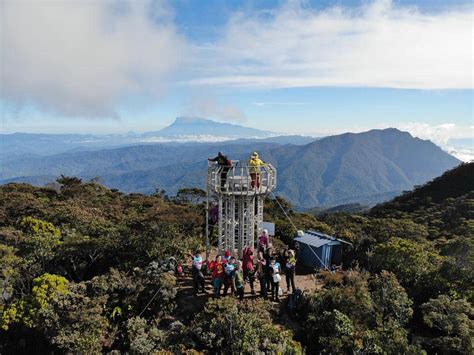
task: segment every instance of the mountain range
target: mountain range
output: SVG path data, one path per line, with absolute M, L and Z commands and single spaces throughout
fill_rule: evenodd
M 215 123 L 211 120 L 178 118 L 174 124 L 161 131 L 133 135 L 133 143 L 125 143 L 116 138 L 103 141 L 117 144 L 104 148 L 98 144 L 87 145 L 85 141 L 96 136 L 71 135 L 67 141 L 62 134 L 58 144 L 60 151 L 52 154 L 31 150 L 35 145 L 19 144 L 9 146 L 10 151 L 20 152 L 23 148 L 24 154 L 15 156 L 3 154 L 0 172 L 0 182 L 27 182 L 41 185 L 52 181 L 62 174 L 89 179 L 97 177 L 107 186 L 126 192 L 152 193 L 157 189 L 164 189 L 170 194 L 175 194 L 182 187 L 205 187 L 207 158 L 215 156 L 218 151 L 224 151 L 231 159 L 246 161 L 251 151 L 258 151 L 264 160 L 273 164 L 278 170 L 278 187 L 276 192 L 300 208 L 325 207 L 354 203 L 370 205 L 387 200 L 416 185 L 422 184 L 459 164 L 459 160 L 450 155 L 431 142 L 413 137 L 408 133 L 395 129 L 373 130 L 357 134 L 349 133 L 321 138 L 293 136 L 271 136 L 271 133 L 223 123 Z M 199 136 L 220 137 L 228 129 L 235 139 L 216 142 L 177 142 L 172 140 L 162 143 L 140 143 L 139 139 L 154 137 L 190 137 L 190 133 L 195 133 Z M 54 141 L 54 134 L 42 138 L 45 142 Z
M 214 142 L 244 139 L 249 140 L 262 139 L 277 140 L 277 142 L 299 144 L 300 142 L 307 143 L 315 138 L 310 137 L 296 136 L 283 136 L 270 132 L 228 123 L 223 123 L 196 117 L 178 117 L 172 124 L 158 131 L 152 131 L 140 133 L 130 132 L 126 134 L 107 134 L 103 135 L 87 134 L 38 134 L 26 133 L 0 134 L 0 162 L 19 158 L 50 155 L 66 152 L 88 150 L 97 150 L 107 148 L 143 144 L 166 143 L 209 142 Z

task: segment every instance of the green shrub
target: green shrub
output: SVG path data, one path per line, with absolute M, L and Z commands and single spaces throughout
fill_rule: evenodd
M 212 352 L 219 352 L 224 351 L 232 354 L 251 353 L 258 351 L 274 353 L 297 354 L 301 353 L 301 346 L 293 340 L 291 332 L 282 329 L 273 324 L 269 311 L 269 304 L 261 300 L 248 300 L 240 302 L 233 298 L 227 297 L 221 299 L 209 300 L 205 308 L 196 318 L 191 329 L 199 344 L 202 348 Z

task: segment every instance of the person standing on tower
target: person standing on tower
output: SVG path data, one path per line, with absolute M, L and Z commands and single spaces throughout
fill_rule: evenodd
M 248 163 L 249 168 L 250 172 L 251 182 L 251 187 L 254 188 L 259 189 L 260 187 L 260 175 L 261 167 L 265 166 L 265 163 L 260 159 L 258 154 L 257 152 L 253 152 Z
M 229 171 L 232 166 L 232 161 L 228 159 L 226 155 L 219 151 L 217 157 L 213 158 L 208 158 L 208 161 L 215 162 L 218 164 L 221 169 L 221 176 L 220 174 L 221 182 L 221 190 L 225 190 L 224 189 L 227 179 L 227 175 Z

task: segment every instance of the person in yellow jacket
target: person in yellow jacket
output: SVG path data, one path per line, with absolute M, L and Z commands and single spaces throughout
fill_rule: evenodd
M 253 152 L 248 163 L 249 169 L 250 170 L 251 184 L 252 188 L 260 188 L 260 173 L 261 167 L 265 166 L 265 163 L 260 159 L 258 154 L 257 152 Z

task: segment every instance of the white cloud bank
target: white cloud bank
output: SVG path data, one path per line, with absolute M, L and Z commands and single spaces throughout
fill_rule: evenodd
M 397 126 L 400 130 L 409 132 L 413 136 L 423 139 L 428 139 L 441 147 L 446 151 L 459 159 L 463 161 L 469 161 L 474 160 L 474 127 L 465 127 L 452 123 L 448 123 L 437 125 L 432 125 L 427 123 L 417 122 L 407 122 Z
M 414 7 L 405 7 L 394 4 L 389 0 L 377 0 L 356 8 L 335 7 L 324 10 L 316 10 L 292 0 L 275 10 L 257 13 L 238 13 L 233 16 L 224 30 L 221 41 L 199 48 L 201 59 L 198 73 L 191 83 L 199 85 L 214 85 L 270 88 L 332 86 L 344 86 L 425 89 L 450 89 L 471 88 L 473 76 L 472 21 L 474 12 L 471 6 L 431 14 L 423 13 Z M 213 67 L 206 66 L 204 62 L 212 58 Z
M 216 119 L 220 121 L 226 121 L 242 123 L 247 120 L 245 113 L 238 107 L 234 105 L 220 102 L 211 97 L 203 96 L 194 96 L 190 101 L 185 109 L 183 114 L 186 116 L 202 117 Z
M 0 2 L 1 68 L 1 96 L 16 108 L 30 103 L 43 110 L 66 116 L 107 117 L 117 117 L 116 107 L 127 95 L 143 95 L 157 98 L 165 87 L 164 83 L 177 64 L 186 42 L 177 34 L 170 9 L 160 1 L 66 1 L 40 1 L 4 0 Z
M 409 122 L 407 123 L 403 123 L 398 126 L 400 130 L 409 132 L 414 136 L 424 139 L 428 139 L 437 144 L 441 146 L 446 146 L 449 140 L 453 138 L 459 137 L 463 137 L 470 134 L 462 128 L 453 123 L 448 123 L 437 125 L 432 125 L 427 123 L 417 122 Z
M 90 118 L 97 117 L 117 117 L 117 108 L 131 99 L 158 98 L 167 87 L 178 80 L 187 84 L 273 88 L 287 87 L 342 86 L 432 89 L 471 88 L 473 59 L 472 30 L 473 6 L 426 14 L 412 7 L 404 7 L 387 0 L 376 0 L 357 8 L 335 7 L 323 10 L 316 10 L 298 1 L 290 1 L 273 10 L 252 13 L 240 12 L 233 14 L 215 42 L 205 45 L 194 44 L 180 35 L 166 0 L 134 0 L 50 1 L 0 0 L 0 79 L 1 99 L 14 109 L 30 104 L 53 115 Z M 209 102 L 194 106 L 197 111 L 223 114 L 230 120 L 242 121 L 246 118 L 237 107 Z

